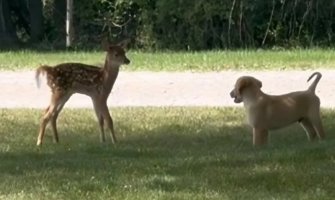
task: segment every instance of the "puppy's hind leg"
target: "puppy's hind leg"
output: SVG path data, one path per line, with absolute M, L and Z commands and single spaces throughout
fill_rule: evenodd
M 319 113 L 318 115 L 314 116 L 311 118 L 310 119 L 311 123 L 313 126 L 317 134 L 320 139 L 324 139 L 325 137 L 325 135 L 323 127 Z
M 310 141 L 315 139 L 315 138 L 317 134 L 313 126 L 309 120 L 305 118 L 300 121 L 300 125 L 302 126 L 305 131 L 307 136 Z

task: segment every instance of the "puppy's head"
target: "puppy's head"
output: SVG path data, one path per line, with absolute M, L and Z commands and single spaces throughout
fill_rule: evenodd
M 243 76 L 239 78 L 238 78 L 235 84 L 235 86 L 233 90 L 230 93 L 231 98 L 234 98 L 234 102 L 237 103 L 241 103 L 243 100 L 243 92 L 247 89 L 255 89 L 259 90 L 262 86 L 262 82 L 255 78 L 250 76 Z

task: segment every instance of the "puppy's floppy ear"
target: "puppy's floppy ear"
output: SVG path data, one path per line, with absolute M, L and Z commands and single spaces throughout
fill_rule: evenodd
M 252 83 L 247 79 L 243 79 L 239 82 L 238 83 L 236 87 L 236 94 L 238 98 L 242 98 L 241 94 L 243 89 L 244 89 L 250 85 Z

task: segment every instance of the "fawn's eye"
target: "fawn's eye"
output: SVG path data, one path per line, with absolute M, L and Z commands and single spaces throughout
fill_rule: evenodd
M 117 53 L 115 53 L 115 57 L 118 57 L 120 55 Z

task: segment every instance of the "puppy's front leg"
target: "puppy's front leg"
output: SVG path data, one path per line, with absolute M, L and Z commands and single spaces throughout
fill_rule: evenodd
M 263 129 L 253 128 L 253 145 L 256 146 L 263 145 L 267 143 L 268 133 L 268 131 Z

